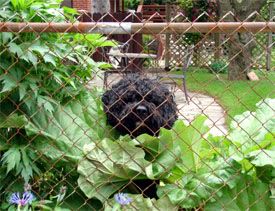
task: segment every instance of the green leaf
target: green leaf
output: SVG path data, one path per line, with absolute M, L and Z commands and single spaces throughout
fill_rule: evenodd
M 182 141 L 177 137 L 175 140 L 175 136 L 181 134 L 182 131 L 192 134 L 186 135 L 192 144 L 194 137 L 199 139 L 195 141 L 201 140 L 201 134 L 198 136 L 199 131 L 206 133 L 208 129 L 204 125 L 205 117 L 199 117 L 189 126 L 185 126 L 182 121 L 178 121 L 173 129 L 169 130 L 165 129 L 161 129 L 159 137 L 155 137 L 145 134 L 138 137 L 134 141 L 129 141 L 127 137 L 125 140 L 120 139 L 115 142 L 105 139 L 99 143 L 87 145 L 85 151 L 87 154 L 78 167 L 78 171 L 80 175 L 78 182 L 83 192 L 90 198 L 95 197 L 103 201 L 107 199 L 112 194 L 127 184 L 129 184 L 130 179 L 135 178 L 135 180 L 148 178 L 152 180 L 161 179 L 165 180 L 168 177 L 170 177 L 177 165 L 184 163 L 183 156 L 185 159 L 190 148 L 182 147 Z M 199 144 L 193 143 L 195 148 L 199 151 Z M 181 171 L 180 177 L 183 173 Z
M 44 108 L 45 110 L 51 113 L 52 112 L 54 111 L 54 108 L 50 101 L 51 100 L 47 97 L 39 96 L 37 99 L 37 104 L 39 108 L 45 107 Z
M 78 43 L 82 43 L 90 49 L 93 49 L 97 47 L 105 47 L 110 46 L 108 47 L 113 47 L 117 46 L 117 42 L 113 40 L 106 40 L 108 39 L 100 34 L 78 34 L 74 36 L 74 40 Z
M 180 143 L 181 151 L 183 155 L 181 165 L 179 165 L 183 172 L 196 171 L 203 163 L 201 160 L 200 154 L 201 146 L 203 138 L 203 135 L 207 133 L 209 129 L 204 123 L 207 118 L 204 116 L 199 116 L 188 126 L 187 126 L 180 120 L 176 121 L 172 129 L 173 133 L 173 140 Z
M 260 211 L 258 210 L 264 211 L 275 210 L 275 200 L 270 198 L 270 193 L 268 185 L 259 181 L 254 181 L 251 177 L 247 176 L 242 176 L 238 181 L 237 185 L 231 190 L 227 185 L 222 190 L 223 193 L 222 196 L 212 195 L 212 196 L 215 201 L 206 203 L 205 207 L 205 211 L 222 210 L 225 208 L 229 211 L 244 211 L 242 210 Z
M 13 78 L 15 77 L 9 75 L 9 74 L 5 75 L 2 75 L 2 78 L 0 80 L 2 80 L 3 86 L 1 92 L 2 93 L 12 91 L 16 86 L 17 88 L 17 82 L 16 78 Z
M 70 211 L 71 209 L 59 207 L 56 207 L 52 210 L 55 211 Z
M 235 162 L 231 163 L 231 162 L 224 163 L 222 158 L 219 162 L 208 162 L 207 165 L 208 168 L 204 168 L 195 173 L 191 172 L 188 174 L 184 174 L 181 179 L 171 184 L 163 184 L 158 186 L 157 190 L 157 194 L 159 198 L 166 196 L 168 197 L 172 204 L 177 205 L 181 207 L 186 209 L 199 207 L 206 201 L 212 198 L 213 195 L 221 196 L 224 193 L 220 190 L 225 184 L 231 188 L 235 187 L 237 185 L 235 181 L 239 179 L 241 166 Z M 231 176 L 234 175 L 234 177 Z
M 7 169 L 7 173 L 14 169 L 15 175 L 21 174 L 21 175 L 24 179 L 25 182 L 28 182 L 31 177 L 33 177 L 33 172 L 35 172 L 39 175 L 40 171 L 37 167 L 35 163 L 35 162 L 37 158 L 33 152 L 25 146 L 23 145 L 15 145 L 15 144 L 9 148 L 4 154 L 2 160 L 1 160 L 4 166 L 6 165 Z M 18 142 L 21 141 L 19 138 L 12 140 L 15 141 L 19 144 Z
M 1 92 L 2 93 L 11 91 L 18 86 L 18 85 L 22 78 L 22 74 L 23 75 L 20 69 L 13 68 L 9 70 L 9 72 L 0 76 L 0 81 L 4 84 L 2 89 Z
M 129 182 L 132 178 L 139 179 L 145 179 L 145 169 L 150 168 L 151 164 L 144 159 L 145 153 L 143 150 L 135 146 L 133 142 L 124 142 L 118 141 L 114 142 L 108 139 L 101 140 L 102 141 L 85 145 L 84 150 L 85 157 L 80 161 L 77 169 L 79 174 L 78 184 L 80 188 L 85 194 L 89 198 L 95 197 L 103 202 L 105 201 L 114 193 Z
M 8 116 L 4 116 L 1 112 L 0 114 L 0 128 L 23 128 L 28 122 L 27 118 L 25 116 L 14 113 Z
M 242 149 L 245 149 L 254 145 L 259 142 L 263 140 L 266 134 L 271 132 L 275 132 L 275 99 L 269 99 L 269 98 L 261 101 L 255 105 L 259 108 L 254 112 L 247 111 L 240 115 L 234 117 L 230 127 L 231 131 L 228 138 L 236 144 L 240 144 Z
M 74 8 L 72 8 L 64 6 L 62 7 L 65 13 L 73 15 L 77 15 L 78 13 L 76 9 Z
M 101 131 L 101 125 L 104 128 L 102 116 L 99 116 L 94 109 L 96 108 L 94 100 L 90 95 L 86 99 L 78 99 L 69 102 L 65 107 L 57 104 L 49 98 L 42 98 L 53 106 L 54 110 L 49 109 L 53 112 L 48 112 L 49 108 L 45 108 L 45 104 L 42 108 L 34 108 L 33 114 L 26 128 L 27 135 L 32 137 L 34 146 L 39 152 L 54 160 L 61 159 L 65 161 L 71 160 L 76 161 L 83 156 L 82 149 L 84 145 L 100 139 L 98 135 L 97 130 Z M 38 109 L 41 112 L 37 112 Z
M 275 159 L 273 155 L 274 151 L 275 141 L 274 143 L 275 125 L 275 99 L 266 99 L 261 101 L 257 105 L 258 109 L 254 112 L 247 111 L 240 115 L 235 117 L 235 121 L 231 125 L 231 131 L 228 137 L 231 142 L 229 149 L 229 154 L 231 155 L 231 159 L 233 159 L 242 164 L 244 171 L 250 171 L 250 174 L 255 174 L 256 167 L 260 167 L 268 165 L 274 166 Z
M 22 158 L 22 162 L 24 166 L 22 170 L 22 173 L 21 173 L 25 181 L 29 181 L 30 178 L 33 177 L 33 170 L 32 166 L 35 165 L 31 163 L 34 162 L 29 157 L 27 154 L 25 149 L 21 149 Z
M 109 69 L 113 68 L 112 64 L 111 64 L 104 62 L 97 62 L 97 64 L 98 68 L 103 69 Z
M 28 80 L 29 84 L 29 85 L 31 89 L 34 96 L 37 97 L 38 96 L 38 92 L 39 88 L 35 82 L 34 84 L 35 80 L 32 78 L 31 77 L 29 82 Z
M 2 158 L 1 160 L 3 164 L 3 165 L 7 165 L 7 173 L 8 173 L 13 169 L 18 169 L 20 162 L 21 158 L 21 154 L 19 148 L 15 147 L 11 147 L 9 150 L 4 153 Z
M 5 44 L 9 42 L 11 39 L 12 41 L 13 35 L 13 34 L 9 32 L 2 32 L 0 35 L 0 40 L 2 40 L 3 44 Z
M 10 52 L 15 54 L 19 57 L 21 57 L 23 54 L 23 52 L 20 46 L 15 43 L 11 42 L 13 43 L 9 43 L 8 45 L 9 49 Z
M 202 160 L 212 160 L 216 158 L 221 156 L 224 157 L 228 157 L 229 155 L 229 148 L 231 144 L 231 142 L 226 138 L 228 137 L 220 136 L 213 136 L 210 134 L 209 134 L 206 139 L 202 140 L 201 145 L 200 156 Z
M 46 54 L 45 55 L 44 53 L 43 58 L 46 63 L 50 63 L 55 67 L 56 67 L 56 63 L 55 58 L 54 56 L 48 53 Z
M 179 202 L 182 202 L 188 198 L 186 197 L 190 197 L 190 196 L 186 190 L 178 188 L 178 186 L 174 184 L 168 184 L 163 187 L 159 187 L 157 193 L 160 198 L 165 197 L 163 196 L 167 195 L 172 204 L 179 204 Z M 191 207 L 182 206 L 185 208 L 189 208 Z M 192 207 L 195 205 L 191 206 Z
M 38 60 L 36 56 L 31 52 L 27 50 L 24 55 L 21 56 L 21 58 L 28 62 L 31 62 L 35 68 L 36 68 Z
M 19 86 L 19 100 L 21 100 L 26 96 L 27 90 L 27 85 L 23 83 L 22 82 Z
M 2 9 L 0 14 L 0 18 L 1 17 L 3 18 L 0 20 L 8 21 L 6 20 L 10 20 L 10 18 L 13 14 L 11 11 Z M 1 2 L 1 0 L 0 1 L 0 4 L 6 6 L 3 4 L 7 4 L 7 1 L 6 0 L 3 2 Z M 3 8 L 5 8 L 4 6 Z
M 274 200 L 275 200 L 275 178 L 272 179 L 274 180 L 272 180 L 270 185 L 271 187 L 271 198 Z M 273 178 L 275 176 L 275 172 L 273 169 Z M 274 202 L 274 206 L 275 206 L 275 202 Z
M 14 8 L 17 8 L 18 2 L 19 4 L 18 0 L 10 0 L 11 3 Z
M 50 51 L 49 47 L 43 44 L 39 41 L 36 42 L 32 44 L 30 44 L 32 45 L 27 48 L 31 51 L 33 51 L 39 53 L 42 57 L 46 54 L 50 52 Z
M 262 149 L 260 150 L 254 151 L 248 154 L 247 154 L 246 158 L 250 160 L 250 162 L 256 166 L 262 167 L 263 166 L 269 165 L 273 166 L 274 169 L 275 167 L 275 149 L 273 150 L 266 150 Z
M 167 174 L 171 174 L 170 170 L 175 167 L 176 163 L 178 163 L 181 158 L 182 154 L 181 149 L 178 142 L 173 141 L 172 132 L 173 131 L 161 128 L 159 135 L 159 137 L 155 137 L 145 134 L 142 135 L 136 138 L 137 143 L 145 150 L 146 154 L 146 159 L 151 162 L 153 166 L 152 169 L 148 169 L 147 174 L 148 178 L 152 179 L 156 179 L 165 178 Z

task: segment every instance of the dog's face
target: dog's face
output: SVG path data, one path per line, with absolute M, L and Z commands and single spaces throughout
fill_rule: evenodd
M 102 99 L 104 106 L 104 110 L 107 115 L 107 120 L 109 124 L 117 129 L 122 135 L 129 134 L 134 137 L 144 133 L 152 135 L 156 135 L 161 127 L 171 128 L 177 117 L 177 108 L 172 95 L 167 88 L 154 80 L 142 78 L 128 77 L 123 79 L 116 84 L 109 90 L 104 93 Z

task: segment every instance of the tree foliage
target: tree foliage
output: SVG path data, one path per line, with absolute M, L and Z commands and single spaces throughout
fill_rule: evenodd
M 230 41 L 228 44 L 228 48 L 230 61 L 229 65 L 228 78 L 231 80 L 247 80 L 247 74 L 250 70 L 253 57 L 252 51 L 257 45 L 252 34 L 250 33 L 234 33 L 231 37 Z M 223 17 L 223 21 L 253 21 L 257 18 L 257 14 L 263 7 L 267 2 L 267 0 L 253 0 L 249 1 L 241 0 L 223 1 L 219 0 L 219 8 L 218 6 L 220 17 Z M 228 13 L 232 11 L 233 15 Z
M 92 138 L 98 139 L 103 136 L 105 124 L 102 108 L 98 101 L 98 92 L 94 89 L 91 94 L 86 87 L 93 74 L 108 66 L 104 63 L 97 63 L 90 57 L 97 47 L 115 46 L 115 43 L 98 34 L 81 35 L 77 34 L 45 33 L 11 33 L 5 32 L 0 34 L 0 142 L 0 202 L 7 202 L 6 197 L 13 191 L 22 191 L 24 183 L 37 184 L 32 187 L 43 197 L 47 195 L 56 182 L 65 174 L 70 178 L 75 175 L 69 170 L 81 155 L 83 145 L 91 142 Z M 0 0 L 0 22 L 61 22 L 76 21 L 77 11 L 68 7 L 60 8 L 60 0 L 49 0 L 45 1 L 39 0 Z M 56 183 L 57 192 L 62 183 Z M 90 136 L 86 133 L 85 128 L 90 131 Z M 70 124 L 73 128 L 67 129 Z M 54 164 L 55 168 L 51 169 Z

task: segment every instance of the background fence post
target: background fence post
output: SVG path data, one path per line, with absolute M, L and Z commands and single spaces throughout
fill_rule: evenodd
M 271 70 L 272 48 L 273 37 L 273 33 L 271 32 L 268 33 L 267 50 L 266 66 L 266 70 L 269 71 Z M 273 18 L 274 20 L 274 14 L 275 6 L 275 2 L 274 0 L 270 0 L 269 3 L 269 17 L 271 21 L 271 18 L 274 22 Z
M 166 33 L 165 46 L 165 70 L 167 71 L 169 70 L 170 56 L 170 41 L 171 35 L 170 33 Z M 171 16 L 171 6 L 170 4 L 166 4 L 166 22 L 170 22 Z
M 221 56 L 221 51 L 220 47 L 221 39 L 221 34 L 219 33 L 215 33 L 214 35 L 215 49 L 216 49 L 214 53 L 214 56 L 215 60 L 219 60 Z

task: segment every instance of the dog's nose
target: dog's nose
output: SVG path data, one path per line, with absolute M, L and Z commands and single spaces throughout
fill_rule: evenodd
M 139 105 L 136 109 L 137 113 L 140 114 L 146 114 L 147 112 L 147 108 L 145 106 Z

